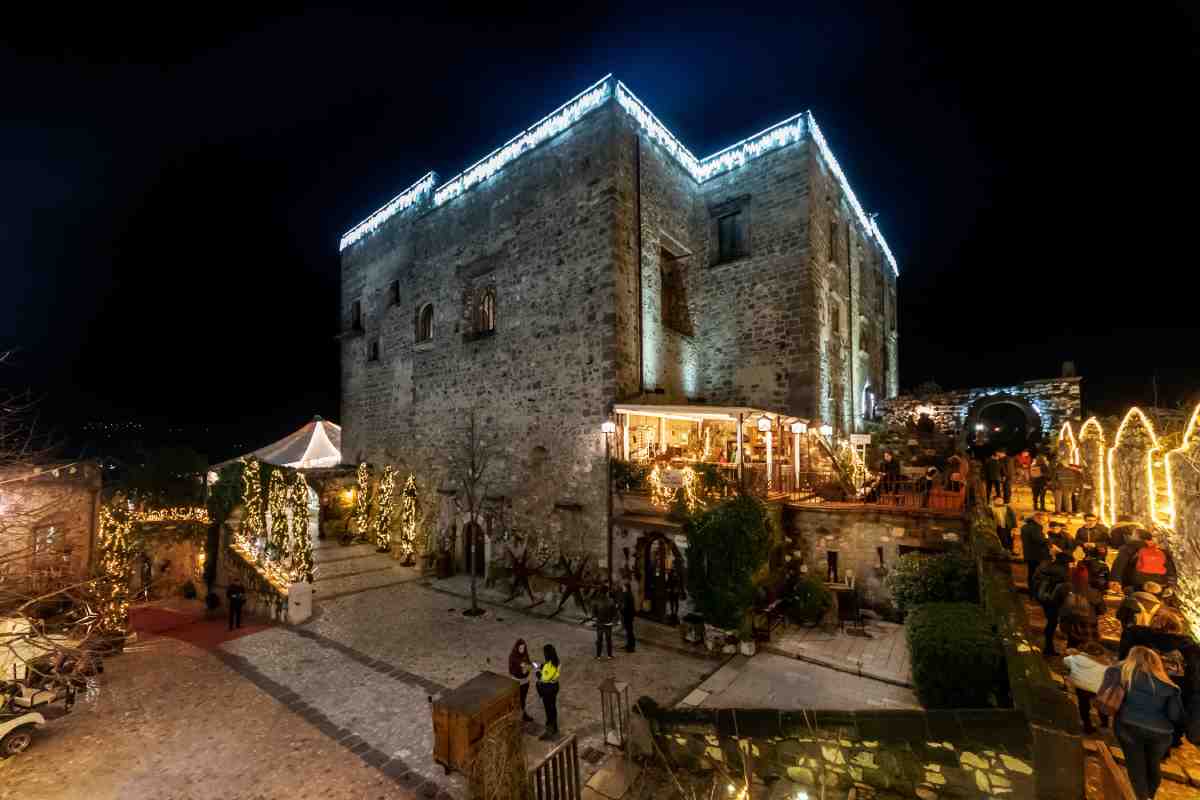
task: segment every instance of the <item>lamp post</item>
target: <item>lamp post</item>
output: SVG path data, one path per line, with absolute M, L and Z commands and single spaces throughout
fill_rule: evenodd
M 807 424 L 803 422 L 797 421 L 791 424 L 790 428 L 793 435 L 794 490 L 798 493 L 800 486 L 800 465 L 799 458 L 800 436 L 807 431 Z
M 773 460 L 772 445 L 771 421 L 765 416 L 761 416 L 757 422 L 757 430 L 765 436 L 766 458 L 766 486 L 768 495 L 772 487 Z
M 602 423 L 601 429 L 604 436 L 605 448 L 607 526 L 607 580 L 611 591 L 612 585 L 613 541 L 613 517 L 611 451 L 610 440 L 616 429 L 615 423 L 609 419 Z

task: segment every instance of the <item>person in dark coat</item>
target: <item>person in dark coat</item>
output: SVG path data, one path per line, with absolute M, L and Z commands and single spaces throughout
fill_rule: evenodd
M 1118 550 L 1124 546 L 1132 540 L 1136 540 L 1137 524 L 1130 516 L 1118 516 L 1117 522 L 1111 530 L 1109 543 L 1111 548 Z
M 1200 644 L 1186 633 L 1186 626 L 1181 616 L 1172 609 L 1163 606 L 1154 615 L 1149 626 L 1128 626 L 1123 629 L 1119 647 L 1119 655 L 1123 660 L 1134 646 L 1150 647 L 1164 659 L 1164 665 L 1172 679 L 1180 687 L 1186 714 L 1186 724 L 1175 730 L 1173 745 L 1178 745 L 1186 731 L 1188 739 L 1194 743 L 1200 742 Z M 1175 671 L 1178 667 L 1174 654 L 1179 654 L 1183 669 L 1182 673 Z
M 1007 451 L 1001 450 L 999 453 L 1003 482 L 1003 495 L 1006 503 L 1010 503 L 1015 482 L 1017 469 L 1017 463 L 1015 458 L 1008 455 Z
M 1075 547 L 1066 531 L 1066 526 L 1062 523 L 1055 521 L 1049 523 L 1047 537 L 1049 543 L 1060 551 L 1067 552 L 1073 552 Z
M 1000 460 L 999 452 L 996 452 L 987 460 L 985 466 L 987 485 L 987 499 L 990 503 L 993 496 L 1003 496 L 1003 489 L 1004 467 Z
M 1044 454 L 1038 454 L 1030 466 L 1030 480 L 1034 509 L 1046 511 L 1045 497 L 1049 478 L 1050 465 L 1048 460 Z
M 1029 590 L 1031 595 L 1036 597 L 1033 576 L 1036 570 L 1041 563 L 1049 560 L 1051 555 L 1048 542 L 1043 529 L 1046 517 L 1045 512 L 1036 512 L 1027 518 L 1020 531 L 1023 556 L 1026 564 Z
M 558 655 L 553 645 L 545 644 L 543 651 L 545 661 L 540 667 L 537 674 L 537 691 L 543 702 L 546 718 L 546 728 L 540 739 L 548 741 L 557 740 L 559 732 L 557 708 L 557 699 L 560 691 L 561 663 Z
M 527 697 L 529 689 L 530 676 L 533 666 L 529 656 L 525 639 L 518 639 L 510 652 L 509 661 L 509 674 L 520 683 L 520 696 L 523 722 L 533 721 L 533 717 L 528 714 L 526 710 Z
M 1161 557 L 1165 571 L 1159 575 L 1139 571 L 1140 550 L 1155 538 L 1149 530 L 1139 529 L 1135 535 L 1127 538 L 1124 545 L 1119 550 L 1111 571 L 1112 579 L 1119 582 L 1124 586 L 1140 587 L 1144 582 L 1153 581 L 1163 586 L 1175 584 L 1177 573 L 1173 558 L 1163 550 Z
M 615 623 L 617 614 L 615 605 L 607 589 L 602 591 L 594 610 L 596 629 L 596 659 L 599 660 L 602 656 L 603 645 L 607 643 L 607 658 L 612 660 L 612 630 Z
M 1011 553 L 1013 549 L 1013 532 L 1017 527 L 1017 521 L 1015 513 L 1010 504 L 1005 504 L 1002 497 L 993 498 L 992 513 L 993 519 L 996 524 L 996 530 L 997 536 L 1003 548 Z
M 1042 564 L 1036 571 L 1030 585 L 1036 599 L 1042 607 L 1046 618 L 1043 655 L 1049 657 L 1057 655 L 1054 645 L 1054 636 L 1057 630 L 1060 618 L 1060 613 L 1071 591 L 1069 582 L 1070 554 L 1060 551 L 1052 561 Z
M 681 580 L 677 569 L 673 567 L 668 570 L 666 581 L 666 591 L 669 619 L 670 624 L 678 624 L 679 604 L 683 593 Z
M 1108 548 L 1106 544 L 1101 543 L 1085 550 L 1084 566 L 1089 570 L 1089 585 L 1102 594 L 1107 590 L 1110 580 L 1110 570 L 1107 562 Z
M 227 599 L 229 607 L 229 631 L 235 628 L 240 628 L 242 624 L 242 610 L 246 600 L 246 591 L 239 578 L 234 578 L 232 582 L 227 586 Z
M 1082 474 L 1078 466 L 1069 463 L 1065 463 L 1060 465 L 1056 472 L 1057 482 L 1055 497 L 1056 513 L 1070 515 L 1075 513 L 1076 496 L 1082 486 Z
M 1075 543 L 1086 550 L 1100 544 L 1108 545 L 1111 541 L 1110 533 L 1107 527 L 1100 523 L 1096 514 L 1089 512 L 1084 515 L 1084 524 L 1075 532 L 1074 539 Z
M 1183 722 L 1184 712 L 1180 690 L 1165 672 L 1160 656 L 1148 647 L 1136 646 L 1130 649 L 1127 657 L 1120 665 L 1107 669 L 1100 691 L 1101 695 L 1118 684 L 1124 688 L 1125 694 L 1114 724 L 1114 731 L 1123 751 L 1130 783 L 1138 800 L 1148 800 L 1155 796 L 1161 779 L 1160 772 L 1161 763 L 1169 750 L 1175 728 Z
M 622 597 L 621 609 L 622 621 L 626 635 L 625 651 L 631 653 L 635 652 L 636 646 L 636 640 L 634 630 L 634 619 L 636 612 L 636 602 L 629 582 L 625 582 Z
M 889 494 L 895 493 L 898 489 L 901 476 L 900 464 L 895 458 L 891 450 L 885 450 L 883 454 L 880 468 L 880 472 L 882 476 L 882 493 Z

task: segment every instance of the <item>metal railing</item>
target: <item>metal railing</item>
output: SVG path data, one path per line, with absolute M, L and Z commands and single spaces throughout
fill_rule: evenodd
M 534 800 L 582 800 L 578 749 L 575 735 L 571 735 L 564 741 L 555 747 L 536 765 L 528 772 Z

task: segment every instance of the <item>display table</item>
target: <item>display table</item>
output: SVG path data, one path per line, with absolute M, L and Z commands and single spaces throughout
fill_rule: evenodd
M 519 683 L 510 677 L 491 672 L 483 672 L 464 684 L 441 695 L 432 705 L 434 744 L 434 760 L 443 766 L 447 774 L 452 769 L 464 770 L 474 757 L 479 743 L 494 722 L 509 713 L 520 711 Z

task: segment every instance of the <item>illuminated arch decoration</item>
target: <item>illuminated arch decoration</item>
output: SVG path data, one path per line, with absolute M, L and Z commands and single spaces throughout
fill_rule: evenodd
M 1137 406 L 1128 411 L 1118 429 L 1112 446 L 1107 453 L 1107 467 L 1109 498 L 1107 519 L 1112 523 L 1121 515 L 1127 515 L 1146 524 L 1156 521 L 1156 491 L 1153 466 L 1153 454 L 1160 446 L 1151 421 Z
M 1076 465 L 1080 464 L 1080 455 L 1078 443 L 1069 421 L 1063 423 L 1058 435 L 1058 457 L 1060 461 L 1065 458 L 1068 463 Z
M 1200 540 L 1200 403 L 1191 414 L 1179 447 L 1168 451 L 1164 457 L 1164 468 L 1166 476 L 1167 506 L 1162 512 L 1170 528 L 1186 534 L 1191 538 Z
M 1083 508 L 1085 513 L 1091 511 L 1111 525 L 1113 521 L 1107 517 L 1106 491 L 1107 483 L 1105 436 L 1102 428 L 1096 417 L 1087 420 L 1080 429 L 1078 441 L 1079 462 L 1085 475 L 1085 483 L 1089 480 L 1093 489 L 1090 495 L 1083 498 L 1087 506 Z
M 344 250 L 374 232 L 390 218 L 410 209 L 428 210 L 450 202 L 499 173 L 510 163 L 571 127 L 578 121 L 612 101 L 631 119 L 640 132 L 659 146 L 684 169 L 697 184 L 727 173 L 764 154 L 807 139 L 815 144 L 825 165 L 837 181 L 865 236 L 875 241 L 894 273 L 898 275 L 897 263 L 874 218 L 863 209 L 811 112 L 796 114 L 705 158 L 694 156 L 624 84 L 609 74 L 512 138 L 506 143 L 457 175 L 441 183 L 435 172 L 428 172 L 415 183 L 344 234 L 339 243 L 339 251 Z

